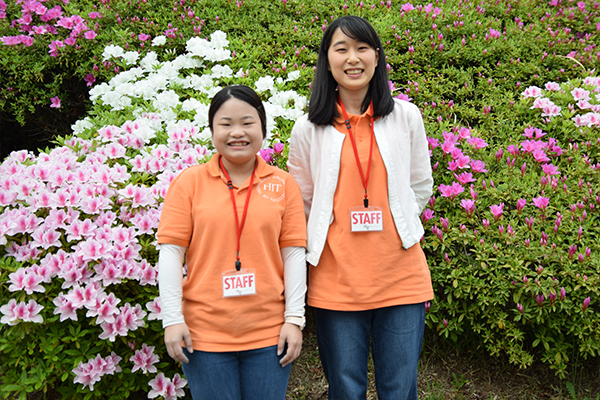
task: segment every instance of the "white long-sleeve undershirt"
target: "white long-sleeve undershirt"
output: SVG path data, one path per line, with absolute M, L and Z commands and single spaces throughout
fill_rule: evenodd
M 159 252 L 158 271 L 158 280 L 161 303 L 161 311 L 163 328 L 185 322 L 182 312 L 182 296 L 183 264 L 187 247 L 170 244 L 162 244 Z M 285 310 L 284 317 L 303 317 L 305 312 L 306 276 L 306 253 L 304 247 L 286 247 L 281 249 L 281 254 L 284 266 L 285 304 Z

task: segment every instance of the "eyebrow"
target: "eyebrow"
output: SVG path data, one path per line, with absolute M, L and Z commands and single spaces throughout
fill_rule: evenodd
M 247 115 L 242 117 L 239 119 L 245 120 L 250 119 L 254 119 L 255 117 L 251 115 Z M 219 122 L 221 120 L 225 120 L 230 121 L 228 120 L 233 120 L 233 118 L 225 116 L 219 118 Z

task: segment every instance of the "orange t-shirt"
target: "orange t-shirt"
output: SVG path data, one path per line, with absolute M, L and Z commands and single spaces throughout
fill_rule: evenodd
M 333 204 L 333 221 L 329 228 L 326 242 L 318 265 L 309 269 L 308 304 L 313 307 L 343 311 L 359 311 L 396 305 L 420 303 L 434 298 L 429 269 L 420 244 L 416 244 L 407 250 L 403 249 L 388 203 L 387 173 L 376 142 L 374 142 L 368 188 L 369 205 L 381 208 L 383 213 L 383 230 L 375 232 L 351 232 L 350 208 L 363 206 L 364 190 L 350 139 L 348 136 L 343 143 L 339 176 Z M 359 116 L 348 114 L 365 178 L 368 165 L 371 130 L 370 125 L 371 109 Z M 339 119 L 334 125 L 338 131 L 347 134 L 347 128 Z M 338 104 L 338 112 L 342 115 L 341 109 Z
M 262 158 L 257 156 L 257 166 L 247 215 L 241 238 L 240 257 L 243 269 L 255 271 L 256 295 L 223 298 L 223 273 L 235 269 L 237 235 L 231 195 L 218 163 L 219 155 L 215 154 L 208 163 L 186 169 L 170 185 L 163 208 L 157 234 L 158 242 L 188 247 L 186 258 L 187 276 L 183 282 L 183 315 L 191 334 L 194 349 L 205 351 L 240 351 L 276 345 L 284 320 L 284 293 L 283 264 L 280 251 L 283 247 L 306 246 L 305 216 L 299 187 L 288 173 L 266 164 Z M 239 221 L 241 221 L 249 184 L 249 178 L 239 187 L 234 186 Z

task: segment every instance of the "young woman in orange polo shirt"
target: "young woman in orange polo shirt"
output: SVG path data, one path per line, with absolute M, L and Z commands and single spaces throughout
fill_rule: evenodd
M 266 135 L 266 117 L 265 110 L 257 94 L 247 86 L 228 86 L 215 95 L 209 109 L 209 124 L 216 153 L 208 163 L 188 168 L 173 180 L 167 193 L 160 220 L 157 236 L 161 248 L 159 258 L 159 284 L 165 340 L 169 355 L 182 364 L 194 400 L 218 400 L 266 399 L 284 400 L 292 361 L 297 358 L 301 350 L 306 286 L 305 248 L 306 244 L 305 217 L 299 188 L 289 174 L 267 164 L 257 154 Z M 184 280 L 182 272 L 185 257 L 187 274 Z
M 321 42 L 308 113 L 297 121 L 292 131 L 288 166 L 291 174 L 301 187 L 308 224 L 307 260 L 309 264 L 308 304 L 315 309 L 320 358 L 329 384 L 328 399 L 349 400 L 366 398 L 368 356 L 372 347 L 377 392 L 380 400 L 417 399 L 417 368 L 424 330 L 425 302 L 434 298 L 429 270 L 419 242 L 424 233 L 419 217 L 432 193 L 433 182 L 426 137 L 420 112 L 415 105 L 392 97 L 389 89 L 385 56 L 379 36 L 365 19 L 346 15 L 328 25 Z

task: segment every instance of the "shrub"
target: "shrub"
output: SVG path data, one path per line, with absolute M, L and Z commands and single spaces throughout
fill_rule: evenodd
M 599 185 L 598 100 L 597 3 L 523 2 L 516 3 L 447 1 L 434 3 L 329 4 L 299 1 L 159 3 L 107 2 L 100 5 L 55 3 L 69 15 L 81 15 L 90 28 L 90 12 L 100 12 L 96 38 L 58 49 L 57 58 L 46 54 L 51 36 L 35 36 L 33 46 L 0 46 L 1 111 L 15 115 L 49 108 L 53 97 L 61 99 L 63 111 L 78 103 L 63 82 L 79 82 L 92 73 L 97 84 L 89 91 L 89 113 L 73 126 L 73 133 L 57 136 L 57 147 L 37 154 L 25 151 L 12 153 L 0 167 L 0 243 L 4 257 L 0 265 L 2 320 L 0 346 L 3 380 L 2 395 L 57 388 L 66 397 L 95 397 L 124 398 L 152 386 L 151 396 L 180 390 L 183 382 L 171 373 L 176 366 L 166 356 L 157 317 L 154 232 L 161 202 L 168 184 L 177 172 L 211 154 L 205 118 L 207 103 L 217 87 L 236 82 L 260 89 L 269 114 L 271 138 L 261 155 L 285 168 L 289 131 L 305 104 L 322 29 L 334 17 L 346 14 L 363 15 L 373 23 L 385 43 L 393 94 L 416 103 L 422 109 L 434 165 L 435 197 L 422 215 L 427 232 L 422 242 L 429 259 L 436 297 L 428 307 L 427 326 L 457 345 L 484 346 L 492 355 L 508 355 L 510 361 L 525 368 L 539 358 L 563 377 L 575 358 L 598 357 L 598 219 Z M 23 16 L 21 3 L 0 7 L 0 30 L 5 37 L 18 34 L 7 22 Z M 125 330 L 94 314 L 101 305 L 131 323 Z M 231 58 L 219 62 L 224 36 L 217 34 L 210 44 L 199 39 L 222 29 L 231 43 Z M 56 37 L 64 41 L 71 33 L 60 26 Z M 96 294 L 99 304 L 88 299 Z
M 0 219 L 0 242 L 5 250 L 1 280 L 10 284 L 2 289 L 0 354 L 3 361 L 1 393 L 5 395 L 15 392 L 21 396 L 29 392 L 55 388 L 66 398 L 125 398 L 150 386 L 149 397 L 175 398 L 184 394 L 185 381 L 177 374 L 169 378 L 159 371 L 171 372 L 177 368 L 163 345 L 156 268 L 157 255 L 155 235 L 162 202 L 171 181 L 182 169 L 204 161 L 212 154 L 207 116 L 208 102 L 221 86 L 235 82 L 252 84 L 264 97 L 269 145 L 260 152 L 271 163 L 281 163 L 284 144 L 278 139 L 282 128 L 288 131 L 293 120 L 302 114 L 306 99 L 292 91 L 283 90 L 287 83 L 300 77 L 300 72 L 289 73 L 287 80 L 262 77 L 255 81 L 240 69 L 235 75 L 225 33 L 214 32 L 210 41 L 194 37 L 187 42 L 187 52 L 170 61 L 159 62 L 157 54 L 151 51 L 137 66 L 122 71 L 107 83 L 95 86 L 90 92 L 94 103 L 92 115 L 73 125 L 75 136 L 60 138 L 60 146 L 38 156 L 26 151 L 14 152 L 1 164 Z M 123 65 L 122 48 L 111 45 L 104 52 L 116 62 Z

